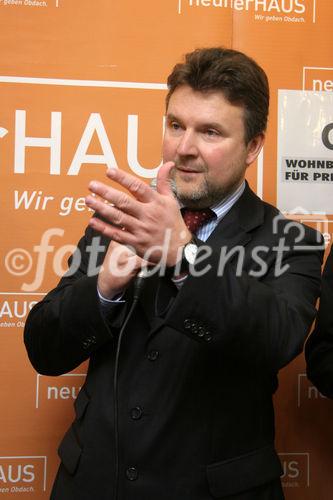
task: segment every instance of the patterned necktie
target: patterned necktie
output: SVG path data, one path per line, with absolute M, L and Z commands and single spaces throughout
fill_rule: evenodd
M 202 225 L 215 217 L 215 213 L 209 208 L 204 209 L 200 210 L 193 210 L 186 208 L 182 208 L 182 215 L 185 223 L 187 227 L 192 234 L 195 234 Z

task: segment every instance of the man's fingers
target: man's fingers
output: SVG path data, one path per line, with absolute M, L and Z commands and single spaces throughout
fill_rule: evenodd
M 140 208 L 140 204 L 134 199 L 127 194 L 98 181 L 91 181 L 88 186 L 89 190 L 93 193 L 99 196 L 111 204 L 116 206 L 122 211 L 130 215 L 137 217 L 139 217 L 141 212 Z M 93 205 L 90 206 L 93 207 Z
M 128 245 L 135 248 L 134 244 L 135 240 L 132 234 L 117 227 L 106 223 L 103 221 L 93 216 L 89 221 L 89 226 L 93 228 L 93 229 L 114 241 L 119 243 L 123 245 Z
M 162 165 L 159 170 L 157 176 L 157 189 L 158 193 L 165 195 L 169 195 L 173 194 L 173 190 L 171 185 L 171 181 L 172 182 L 170 177 L 171 171 L 174 167 L 175 163 L 171 161 L 169 161 Z
M 134 176 L 130 174 L 119 169 L 109 168 L 107 171 L 107 176 L 112 180 L 116 182 L 125 188 L 133 195 L 135 199 L 141 202 L 150 202 L 154 198 L 155 194 L 151 187 L 141 180 Z
M 87 206 L 95 211 L 99 214 L 111 224 L 125 228 L 131 232 L 137 225 L 137 220 L 133 217 L 120 210 L 116 207 L 106 203 L 92 196 L 86 196 L 85 202 Z

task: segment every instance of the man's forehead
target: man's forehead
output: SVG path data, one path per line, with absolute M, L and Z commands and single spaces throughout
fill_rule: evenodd
M 207 113 L 207 117 L 214 115 L 218 116 L 222 112 L 232 112 L 234 117 L 238 116 L 243 119 L 244 115 L 244 110 L 243 106 L 234 104 L 227 100 L 223 92 L 219 89 L 206 91 L 195 90 L 188 86 L 183 85 L 176 88 L 174 92 L 171 94 L 166 112 L 168 118 L 177 117 L 184 114 L 194 114 L 199 111 L 203 118 Z
M 187 94 L 195 96 L 196 98 L 206 100 L 214 96 L 219 97 L 225 100 L 227 100 L 226 96 L 222 89 L 210 89 L 204 90 L 206 89 L 199 90 L 192 87 L 186 84 L 183 84 L 176 87 L 170 96 L 169 102 L 180 94 L 182 95 Z

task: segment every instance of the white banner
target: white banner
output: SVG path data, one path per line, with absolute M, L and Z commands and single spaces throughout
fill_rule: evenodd
M 279 90 L 278 99 L 278 144 L 277 167 L 277 199 L 278 207 L 283 211 L 295 213 L 333 213 L 333 92 L 300 91 L 290 90 Z

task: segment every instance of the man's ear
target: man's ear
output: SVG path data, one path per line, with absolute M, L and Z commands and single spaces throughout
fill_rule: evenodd
M 246 165 L 248 166 L 254 162 L 257 158 L 264 144 L 265 140 L 265 133 L 263 132 L 256 136 L 249 142 L 247 146 L 247 150 Z

